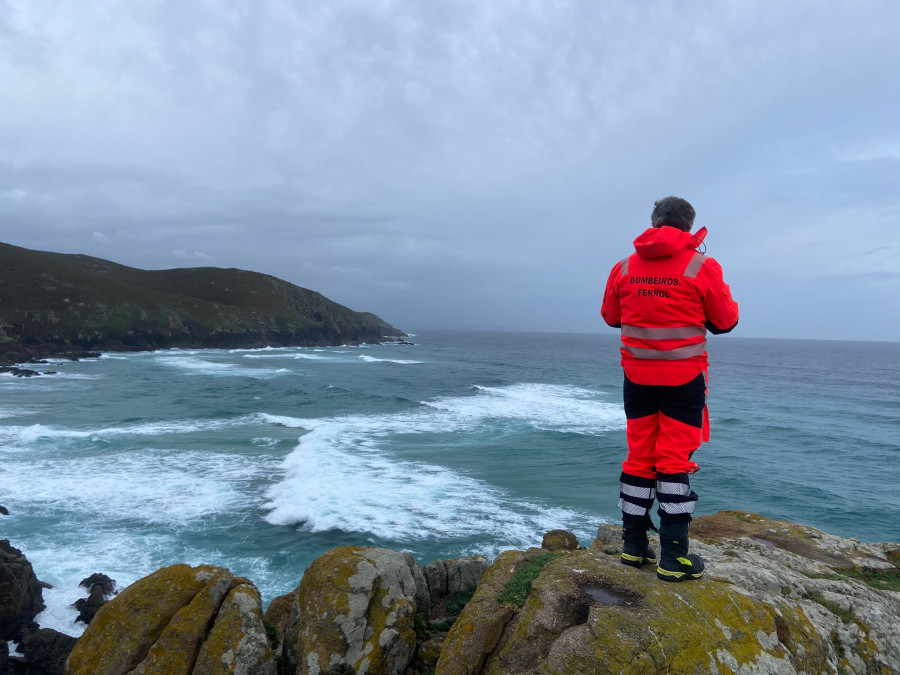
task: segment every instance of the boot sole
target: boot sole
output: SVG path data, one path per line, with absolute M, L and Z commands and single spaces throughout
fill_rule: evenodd
M 656 564 L 657 560 L 654 558 L 649 558 L 622 553 L 620 561 L 621 559 L 622 564 L 633 567 L 638 569 L 647 564 Z
M 687 580 L 696 580 L 701 578 L 704 574 L 703 570 L 697 573 L 665 570 L 657 566 L 657 577 L 663 581 L 672 582 L 681 582 Z

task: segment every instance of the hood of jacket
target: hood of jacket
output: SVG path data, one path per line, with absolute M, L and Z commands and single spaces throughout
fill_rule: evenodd
M 657 228 L 650 227 L 634 240 L 635 251 L 642 258 L 654 258 L 671 256 L 685 249 L 695 250 L 700 244 L 703 238 L 674 227 L 664 226 Z

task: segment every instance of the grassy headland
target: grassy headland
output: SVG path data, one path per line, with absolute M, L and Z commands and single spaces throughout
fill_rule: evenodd
M 318 346 L 375 342 L 405 334 L 373 314 L 357 312 L 334 302 L 319 293 L 292 284 L 272 276 L 243 270 L 208 267 L 148 271 L 125 266 L 89 256 L 36 251 L 0 243 L 0 363 L 13 363 L 59 354 L 76 355 L 91 351 L 129 351 L 178 347 L 191 348 L 239 348 L 273 346 Z

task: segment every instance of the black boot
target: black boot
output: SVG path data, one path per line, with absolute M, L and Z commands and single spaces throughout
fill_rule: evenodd
M 689 544 L 688 535 L 689 522 L 677 523 L 662 522 L 659 529 L 661 550 L 660 562 L 657 568 L 657 577 L 663 581 L 677 582 L 698 579 L 704 574 L 704 560 L 698 555 L 688 553 Z
M 647 564 L 653 564 L 657 562 L 655 552 L 650 548 L 647 533 L 648 529 L 656 530 L 649 514 L 642 517 L 623 514 L 623 551 L 621 555 L 621 563 L 637 568 Z

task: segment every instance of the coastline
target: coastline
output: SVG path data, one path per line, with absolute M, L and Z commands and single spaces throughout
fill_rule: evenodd
M 376 343 L 367 339 L 330 341 L 326 340 L 283 341 L 261 340 L 256 338 L 245 340 L 218 340 L 213 344 L 198 340 L 178 340 L 168 341 L 164 344 L 146 343 L 140 346 L 124 344 L 120 342 L 92 344 L 89 348 L 68 344 L 63 346 L 51 344 L 27 345 L 19 343 L 11 343 L 0 344 L 0 373 L 6 373 L 18 377 L 29 377 L 38 376 L 42 374 L 32 369 L 21 367 L 28 365 L 47 365 L 51 363 L 48 359 L 58 359 L 74 362 L 82 360 L 100 358 L 103 353 L 129 353 L 163 351 L 171 349 L 256 349 L 302 347 L 326 347 L 357 346 L 369 344 L 393 344 L 413 346 L 415 344 L 405 339 L 411 336 L 402 332 L 398 335 L 383 335 Z

